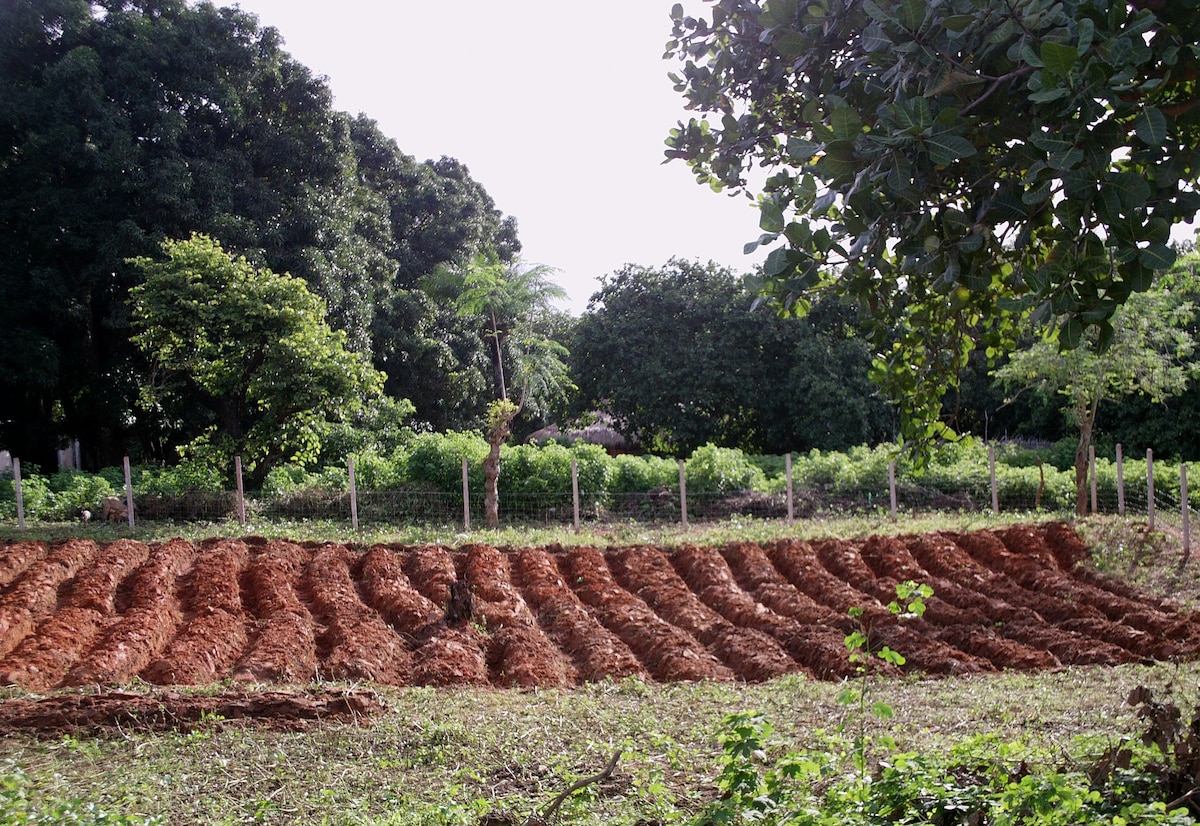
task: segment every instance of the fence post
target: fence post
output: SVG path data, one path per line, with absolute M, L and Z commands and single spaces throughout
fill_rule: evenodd
M 688 523 L 685 470 L 685 460 L 679 459 L 679 479 L 681 507 L 681 522 L 684 530 L 688 530 Z
M 890 497 L 891 519 L 894 523 L 898 518 L 897 507 L 898 503 L 895 472 L 895 461 L 889 461 L 888 466 L 889 491 Z
M 1119 442 L 1116 446 L 1117 478 L 1118 512 L 1119 516 L 1124 517 L 1125 513 L 1124 478 L 1123 477 L 1123 447 Z
M 18 457 L 13 457 L 12 461 L 14 477 L 14 491 L 16 499 L 18 523 L 18 528 L 24 531 L 25 525 L 22 484 L 20 462 Z
M 246 522 L 242 461 L 240 456 L 235 456 L 235 471 L 236 483 L 237 505 L 237 512 L 239 524 L 244 527 Z
M 993 515 L 998 516 L 999 512 L 998 487 L 995 469 L 995 449 L 994 445 L 989 445 L 988 453 L 989 463 L 989 473 L 991 490 L 992 506 Z
M 787 500 L 787 524 L 790 526 L 794 524 L 794 491 L 793 484 L 792 455 L 789 451 L 785 457 L 786 486 Z
M 1097 492 L 1097 471 L 1094 445 L 1089 445 L 1089 468 L 1090 486 L 1091 508 L 1091 514 L 1096 515 L 1098 511 Z
M 123 457 L 123 465 L 126 499 L 127 521 L 131 531 L 135 525 L 135 507 L 133 497 L 131 479 L 131 470 L 129 456 Z
M 352 529 L 357 531 L 359 526 L 355 474 L 355 463 L 353 455 L 348 458 L 348 472 Z
M 1188 560 L 1192 555 L 1192 530 L 1188 524 L 1188 511 L 1193 509 L 1188 507 L 1188 467 L 1185 462 L 1180 464 L 1180 507 L 1183 512 L 1183 561 L 1179 563 L 1181 569 L 1188 564 Z
M 1147 527 L 1149 531 L 1153 531 L 1155 526 L 1155 498 L 1153 468 L 1153 450 L 1148 448 L 1146 452 L 1147 472 L 1147 491 L 1148 489 L 1147 504 L 1148 518 Z
M 571 466 L 572 478 L 573 512 L 573 519 L 574 529 L 577 534 L 580 530 L 580 502 L 578 476 L 578 466 L 576 458 L 572 458 Z
M 462 457 L 462 480 L 463 502 L 463 515 L 464 531 L 470 532 L 470 511 L 469 488 L 469 475 L 468 458 Z

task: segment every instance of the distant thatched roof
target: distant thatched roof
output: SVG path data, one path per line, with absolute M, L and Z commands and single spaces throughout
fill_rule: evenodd
M 611 417 L 604 414 L 597 414 L 596 421 L 582 428 L 568 429 L 565 434 L 567 440 L 572 443 L 581 442 L 599 445 L 611 452 L 629 449 L 634 442 L 615 429 Z M 558 440 L 564 435 L 558 425 L 551 424 L 530 434 L 526 440 L 527 444 Z

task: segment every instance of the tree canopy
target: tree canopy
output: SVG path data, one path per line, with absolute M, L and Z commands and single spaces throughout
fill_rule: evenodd
M 712 188 L 755 189 L 751 168 L 767 170 L 759 197 L 763 234 L 754 244 L 777 244 L 764 264 L 768 293 L 785 308 L 800 311 L 822 290 L 848 295 L 874 314 L 880 355 L 876 377 L 904 407 L 904 434 L 913 440 L 937 434 L 941 399 L 979 340 L 995 355 L 1010 344 L 1019 318 L 1058 323 L 1061 344 L 1074 347 L 1093 326 L 1101 348 L 1113 340 L 1112 314 L 1172 263 L 1171 228 L 1197 214 L 1200 198 L 1195 188 L 1200 159 L 1200 0 L 1024 0 L 1018 4 L 985 0 L 715 0 L 710 21 L 689 15 L 676 3 L 669 52 L 683 63 L 673 77 L 690 107 L 701 115 L 671 131 L 667 156 L 682 159 Z
M 1009 391 L 1031 390 L 1058 397 L 1067 419 L 1077 427 L 1079 436 L 1075 459 L 1077 513 L 1086 515 L 1086 484 L 1092 435 L 1102 401 L 1134 395 L 1148 397 L 1154 404 L 1185 391 L 1189 380 L 1200 374 L 1200 366 L 1192 361 L 1198 342 L 1190 327 L 1195 317 L 1195 307 L 1190 298 L 1196 295 L 1197 285 L 1185 269 L 1177 273 L 1185 283 L 1180 283 L 1173 272 L 1163 277 L 1153 289 L 1133 295 L 1112 317 L 1113 338 L 1103 354 L 1090 345 L 1064 351 L 1055 343 L 1044 339 L 1012 354 L 1011 359 L 994 374 Z
M 636 438 L 644 448 L 685 454 L 707 443 L 771 454 L 816 448 L 837 449 L 893 437 L 891 413 L 867 381 L 871 350 L 853 335 L 854 313 L 834 300 L 820 301 L 805 321 L 782 320 L 772 313 L 751 311 L 755 296 L 742 277 L 721 266 L 674 259 L 657 268 L 629 265 L 604 278 L 579 323 L 569 348 L 572 374 L 579 389 L 574 404 L 577 415 L 599 410 L 612 415 L 619 429 Z
M 329 324 L 346 333 L 349 348 L 395 362 L 397 353 L 436 345 L 395 326 L 419 311 L 413 326 L 439 333 L 436 306 L 404 294 L 441 262 L 464 261 L 486 248 L 511 257 L 520 249 L 514 220 L 504 217 L 465 166 L 452 158 L 420 163 L 405 154 L 368 119 L 336 112 L 328 85 L 285 52 L 279 32 L 238 9 L 173 0 L 14 0 L 0 5 L 0 329 L 0 443 L 30 461 L 48 465 L 60 437 L 78 437 L 88 466 L 116 463 L 126 451 L 162 461 L 158 433 L 142 429 L 137 403 L 145 362 L 130 340 L 128 293 L 143 277 L 127 260 L 157 254 L 162 240 L 204 233 L 256 265 L 300 277 L 326 304 Z M 425 389 L 399 375 L 388 387 L 399 399 Z M 459 363 L 440 367 L 446 385 L 469 370 Z
M 277 463 L 316 458 L 328 422 L 347 419 L 380 393 L 383 377 L 371 368 L 368 356 L 346 350 L 346 334 L 327 326 L 324 301 L 311 293 L 301 279 L 254 267 L 244 257 L 234 258 L 210 238 L 196 234 L 188 241 L 167 240 L 163 245 L 166 261 L 140 257 L 133 262 L 147 278 L 132 290 L 134 341 L 156 371 L 144 397 L 150 408 L 167 414 L 197 403 L 209 413 L 188 448 L 209 447 L 211 458 L 223 457 L 220 468 L 231 468 L 233 456 L 242 456 L 255 487 Z

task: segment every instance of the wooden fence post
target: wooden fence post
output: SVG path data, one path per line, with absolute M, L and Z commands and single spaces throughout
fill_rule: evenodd
M 469 487 L 469 474 L 468 459 L 463 456 L 462 463 L 462 480 L 463 502 L 463 517 L 464 531 L 470 532 L 470 510 Z
M 794 492 L 793 483 L 792 454 L 788 452 L 785 457 L 786 488 L 787 500 L 787 524 L 790 526 L 794 524 Z
M 888 466 L 889 491 L 890 497 L 891 519 L 894 523 L 898 518 L 898 502 L 895 469 L 895 461 L 889 461 Z
M 240 456 L 235 456 L 235 470 L 236 484 L 237 506 L 237 513 L 239 524 L 244 527 L 246 522 L 242 460 Z
M 123 457 L 123 465 L 126 499 L 127 520 L 129 528 L 132 530 L 135 525 L 135 507 L 133 497 L 131 479 L 131 470 L 129 456 Z
M 577 534 L 581 529 L 580 518 L 580 501 L 578 475 L 578 464 L 576 458 L 572 458 L 571 464 L 572 482 L 573 508 L 573 519 L 574 529 Z
M 1124 477 L 1123 479 L 1123 447 L 1119 442 L 1116 446 L 1117 478 L 1118 516 L 1125 517 Z
M 685 460 L 679 458 L 679 479 L 681 507 L 681 523 L 684 530 L 688 529 L 687 499 L 686 492 Z
M 998 486 L 995 468 L 995 449 L 994 445 L 989 445 L 988 451 L 989 465 L 989 472 L 993 515 L 998 517 L 999 513 Z
M 357 531 L 359 527 L 356 489 L 355 468 L 354 457 L 351 455 L 348 460 L 348 473 L 352 529 Z
M 1148 519 L 1147 526 L 1148 530 L 1153 531 L 1155 526 L 1155 498 L 1153 468 L 1153 450 L 1148 448 L 1146 452 L 1147 470 L 1147 505 Z
M 14 477 L 14 491 L 16 499 L 17 509 L 18 529 L 25 530 L 25 524 L 22 483 L 20 461 L 18 457 L 13 457 L 12 461 Z
M 1185 567 L 1190 558 L 1190 507 L 1188 499 L 1188 489 L 1186 463 L 1180 463 L 1182 527 L 1183 557 L 1180 565 L 1181 569 Z

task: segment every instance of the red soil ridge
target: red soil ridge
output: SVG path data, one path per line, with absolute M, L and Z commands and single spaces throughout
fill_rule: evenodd
M 219 682 L 304 684 L 327 679 L 385 685 L 569 686 L 610 679 L 762 681 L 790 672 L 831 680 L 854 673 L 843 638 L 859 624 L 846 611 L 858 605 L 873 647 L 886 645 L 905 654 L 907 671 L 937 675 L 1195 658 L 1200 654 L 1200 613 L 1180 611 L 1164 600 L 1139 593 L 1082 565 L 1087 550 L 1070 525 L 1052 524 L 982 532 L 810 542 L 732 543 L 721 547 L 517 548 L 376 545 L 372 547 L 249 539 L 149 544 L 123 540 L 104 545 L 78 539 L 52 544 L 25 541 L 0 545 L 0 683 L 38 692 L 74 686 L 120 686 L 137 678 L 158 685 L 205 685 Z M 928 583 L 935 591 L 922 618 L 899 619 L 885 608 L 904 579 Z M 446 624 L 446 608 L 454 583 L 465 583 L 473 598 L 471 620 Z

